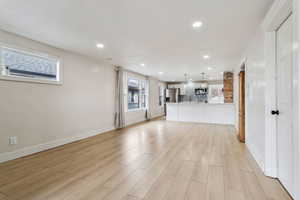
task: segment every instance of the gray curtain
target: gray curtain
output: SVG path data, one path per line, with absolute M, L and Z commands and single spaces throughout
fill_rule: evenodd
M 123 76 L 124 72 L 122 68 L 123 67 L 116 67 L 116 84 L 115 107 L 115 128 L 120 129 L 125 127 L 125 121 L 124 104 L 124 80 Z

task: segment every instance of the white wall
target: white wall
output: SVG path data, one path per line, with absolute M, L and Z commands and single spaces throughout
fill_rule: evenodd
M 6 32 L 0 31 L 0 42 L 53 55 L 58 57 L 62 60 L 63 76 L 63 85 L 53 85 L 32 83 L 18 82 L 0 80 L 0 158 L 4 156 L 12 156 L 10 155 L 1 153 L 21 150 L 31 151 L 30 147 L 47 143 L 50 148 L 53 144 L 68 142 L 70 138 L 82 137 L 108 130 L 113 129 L 115 74 L 112 66 L 88 58 L 83 56 L 55 48 L 21 37 Z M 8 145 L 8 136 L 18 136 L 18 145 Z M 42 149 L 40 145 L 38 148 Z
M 246 126 L 246 143 L 249 149 L 262 169 L 264 170 L 265 156 L 265 83 L 265 77 L 266 67 L 264 47 L 265 36 L 261 26 L 256 33 L 254 39 L 250 43 L 245 53 L 245 57 L 247 58 L 246 65 Z
M 77 54 L 59 49 L 6 32 L 0 30 L 0 43 L 22 48 L 37 52 L 45 53 L 60 58 L 63 75 L 63 85 L 56 85 L 22 82 L 0 80 L 0 98 L 0 162 L 40 151 L 87 137 L 103 132 L 114 129 L 114 102 L 116 74 L 112 65 L 103 63 Z M 166 84 L 154 78 L 150 78 L 150 96 L 149 107 L 151 111 L 151 118 L 164 115 L 164 108 L 158 105 L 158 87 L 161 85 L 166 87 Z M 127 126 L 145 120 L 145 111 L 125 112 L 125 120 Z M 8 140 L 9 136 L 18 136 L 18 145 L 9 145 Z M 128 72 L 129 76 L 146 79 L 146 77 L 135 73 Z
M 149 97 L 148 108 L 149 106 L 150 117 L 153 118 L 158 117 L 164 115 L 164 108 L 163 106 L 159 106 L 159 86 L 166 88 L 166 84 L 154 78 L 149 78 Z M 128 111 L 127 112 L 125 108 L 125 125 L 129 125 L 144 121 L 146 120 L 145 116 L 145 110 Z M 126 72 L 125 74 L 124 72 L 125 79 L 125 83 L 128 77 L 135 78 L 142 80 L 146 80 L 146 76 L 141 75 L 133 72 Z M 124 85 L 125 96 L 127 93 L 127 84 Z M 127 103 L 126 100 L 125 103 Z
M 235 112 L 235 127 L 237 131 L 239 128 L 239 71 L 240 73 L 241 66 L 237 66 L 237 67 L 234 71 L 234 96 Z M 237 133 L 238 135 L 238 130 Z
M 300 41 L 299 43 L 300 35 L 300 19 L 299 21 L 300 13 L 300 5 L 299 1 L 294 1 L 294 14 L 296 22 L 295 33 L 295 41 L 297 42 L 295 46 L 297 46 L 296 53 L 295 61 L 296 61 L 295 65 L 298 69 L 298 74 L 297 72 L 298 80 L 298 90 L 300 90 L 299 84 L 300 76 L 300 69 L 299 71 L 300 65 L 300 52 L 299 47 Z M 297 160 L 297 164 L 295 168 L 298 169 L 296 172 L 297 173 L 296 178 L 296 183 L 295 185 L 299 187 L 300 183 L 300 141 L 300 137 L 298 133 L 298 149 Z M 300 199 L 300 190 L 295 188 L 296 194 L 296 199 Z M 299 132 L 300 117 L 298 117 L 298 130 Z M 300 106 L 298 106 L 298 111 L 300 114 Z M 298 102 L 300 99 L 300 97 L 298 97 Z M 300 94 L 300 91 L 297 93 Z

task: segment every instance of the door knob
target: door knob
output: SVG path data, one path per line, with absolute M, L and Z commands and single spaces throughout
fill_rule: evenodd
M 271 113 L 273 115 L 279 115 L 280 111 L 279 113 L 279 110 L 272 110 Z

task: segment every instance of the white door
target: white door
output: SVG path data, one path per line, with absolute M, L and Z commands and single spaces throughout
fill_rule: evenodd
M 279 113 L 277 120 L 278 147 L 278 177 L 281 182 L 288 191 L 292 194 L 293 192 L 293 176 L 294 172 L 293 167 L 293 152 L 292 129 L 292 98 L 293 100 L 292 91 L 292 84 L 293 53 L 292 55 L 293 48 L 293 33 L 292 16 L 290 16 L 280 27 L 277 32 L 277 106 Z

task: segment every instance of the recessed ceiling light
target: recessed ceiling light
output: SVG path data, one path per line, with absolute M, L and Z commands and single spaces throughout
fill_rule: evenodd
M 202 27 L 203 23 L 200 21 L 195 21 L 192 25 L 193 28 L 196 29 L 200 29 L 198 28 Z
M 143 67 L 146 65 L 143 63 L 139 64 Z
M 96 48 L 103 49 L 104 48 L 104 44 L 100 43 L 99 42 L 96 46 L 98 47 Z
M 165 72 L 159 72 L 160 76 L 161 75 Z
M 211 67 L 206 68 L 209 70 L 210 70 L 214 69 Z
M 208 60 L 206 59 L 210 59 L 210 55 L 203 55 L 203 59 Z

